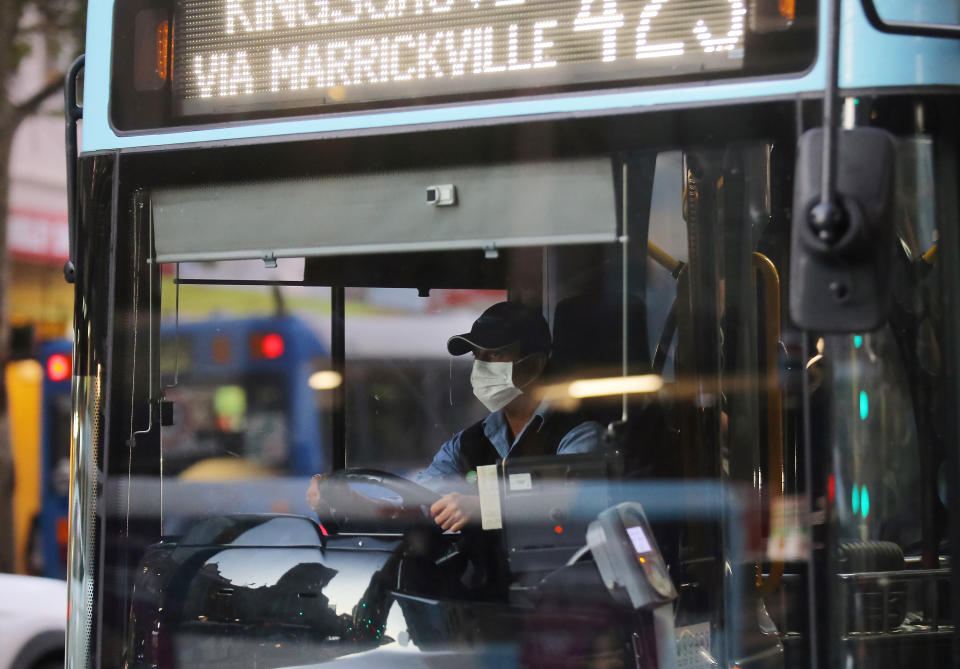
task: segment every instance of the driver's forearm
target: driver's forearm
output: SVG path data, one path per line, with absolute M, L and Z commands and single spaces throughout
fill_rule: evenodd
M 456 434 L 442 445 L 433 458 L 429 466 L 418 474 L 415 480 L 419 484 L 441 494 L 449 492 L 462 492 L 463 477 L 466 473 L 463 469 L 461 454 L 461 431 Z

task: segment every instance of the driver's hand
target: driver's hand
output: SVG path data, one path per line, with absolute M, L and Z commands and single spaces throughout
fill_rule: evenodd
M 321 490 L 323 481 L 330 475 L 327 474 L 316 474 L 311 478 L 310 483 L 306 492 L 306 501 L 314 512 L 320 514 L 324 512 L 329 505 L 329 501 L 325 500 Z
M 478 496 L 464 495 L 457 493 L 450 493 L 440 498 L 429 509 L 435 523 L 445 531 L 459 531 L 469 522 L 474 522 L 480 519 L 480 505 Z

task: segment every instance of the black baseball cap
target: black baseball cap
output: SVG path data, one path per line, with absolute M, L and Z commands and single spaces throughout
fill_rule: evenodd
M 456 356 L 462 355 L 471 351 L 475 348 L 490 350 L 501 348 L 521 341 L 523 353 L 538 352 L 549 353 L 551 342 L 549 328 L 546 321 L 538 310 L 513 302 L 500 302 L 490 307 L 474 322 L 470 332 L 453 336 L 447 341 L 447 347 L 450 354 Z

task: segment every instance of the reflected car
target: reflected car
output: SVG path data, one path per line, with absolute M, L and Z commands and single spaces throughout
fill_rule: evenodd
M 67 588 L 65 580 L 9 574 L 0 574 L 0 669 L 50 669 L 63 666 L 67 615 Z

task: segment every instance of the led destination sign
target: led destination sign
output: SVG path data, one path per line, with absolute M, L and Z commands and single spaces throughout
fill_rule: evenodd
M 172 79 L 175 115 L 315 106 L 363 105 L 468 94 L 486 96 L 505 91 L 626 82 L 673 75 L 740 69 L 744 58 L 745 0 L 425 0 L 178 0 L 174 18 Z

